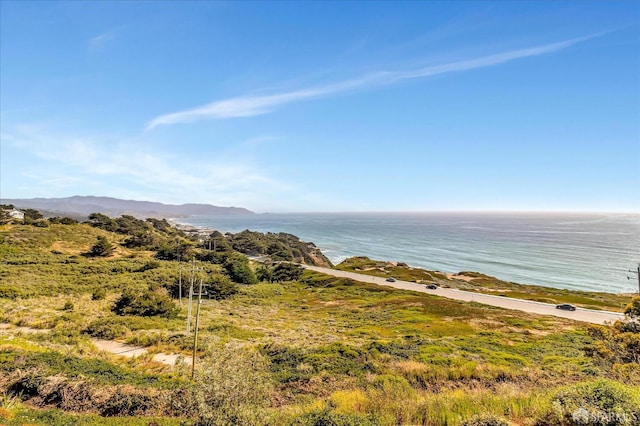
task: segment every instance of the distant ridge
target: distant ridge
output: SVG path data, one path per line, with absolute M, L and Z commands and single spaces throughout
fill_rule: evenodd
M 101 213 L 111 216 L 118 216 L 125 214 L 143 218 L 152 217 L 186 217 L 194 215 L 236 215 L 255 214 L 248 209 L 237 207 L 223 207 L 206 204 L 199 204 L 191 203 L 179 205 L 164 204 L 157 202 L 126 200 L 109 197 L 87 196 L 73 196 L 64 198 L 4 199 L 0 199 L 0 204 L 12 204 L 18 208 L 32 208 L 53 215 L 86 216 L 94 212 Z

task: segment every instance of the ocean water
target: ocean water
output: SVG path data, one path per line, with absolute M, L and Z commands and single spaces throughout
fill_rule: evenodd
M 247 229 L 262 232 L 286 232 L 315 243 L 335 264 L 351 256 L 367 256 L 374 259 L 405 262 L 411 266 L 446 272 L 476 271 L 514 282 L 580 290 L 614 292 L 638 292 L 637 277 L 627 272 L 630 268 L 635 271 L 640 260 L 640 214 L 620 214 L 500 213 L 332 213 L 313 214 L 267 214 L 181 218 L 178 222 L 234 233 Z

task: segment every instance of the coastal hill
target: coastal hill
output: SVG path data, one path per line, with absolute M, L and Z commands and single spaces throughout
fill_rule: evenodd
M 594 425 L 613 412 L 611 425 L 633 425 L 640 416 L 640 367 L 637 354 L 640 329 L 640 296 L 625 307 L 626 318 L 612 325 L 588 325 L 567 319 L 504 309 L 322 274 L 281 260 L 296 254 L 298 238 L 287 234 L 199 234 L 177 229 L 164 219 L 113 218 L 94 213 L 85 224 L 61 217 L 1 223 L 0 229 L 0 425 L 71 425 L 189 426 L 218 425 L 299 426 L 332 425 L 392 426 L 400 424 L 427 426 L 503 426 Z M 439 281 L 444 286 L 447 276 L 360 257 L 341 265 L 385 277 Z M 248 258 L 238 251 L 269 255 L 274 262 L 264 264 Z M 593 416 L 598 422 L 573 422 L 575 412 Z M 493 284 L 491 277 L 477 276 L 483 289 Z M 195 360 L 193 371 L 186 362 Z
M 250 210 L 238 207 L 223 207 L 206 204 L 196 204 L 192 203 L 179 205 L 164 204 L 157 202 L 126 200 L 108 197 L 88 196 L 74 196 L 63 198 L 4 199 L 0 199 L 0 203 L 13 205 L 19 208 L 29 208 L 39 210 L 44 213 L 50 213 L 56 215 L 64 215 L 76 217 L 85 217 L 92 213 L 97 212 L 112 216 L 126 214 L 141 218 L 152 217 L 183 217 L 195 215 L 235 215 L 254 214 Z

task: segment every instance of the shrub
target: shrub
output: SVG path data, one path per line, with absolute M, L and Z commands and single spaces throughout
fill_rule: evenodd
M 166 318 L 175 318 L 180 310 L 168 296 L 147 290 L 146 291 L 136 292 L 132 290 L 125 290 L 112 308 L 112 311 L 118 315 L 158 316 Z
M 162 260 L 174 260 L 187 259 L 191 256 L 193 245 L 191 242 L 185 239 L 177 238 L 176 239 L 169 241 L 168 240 L 161 243 L 158 247 L 156 253 L 156 258 Z
M 465 421 L 461 426 L 509 426 L 512 424 L 505 419 L 489 414 L 484 414 L 475 416 Z
M 47 228 L 49 226 L 49 222 L 45 219 L 40 219 L 32 222 L 32 226 L 43 228 Z
M 72 311 L 74 308 L 74 304 L 70 301 L 66 301 L 62 309 L 62 310 L 67 311 Z
M 372 384 L 375 389 L 390 397 L 392 396 L 396 396 L 400 398 L 407 398 L 413 395 L 414 391 L 413 389 L 404 377 L 386 374 L 378 376 L 374 379 Z
M 93 291 L 91 298 L 95 301 L 96 300 L 103 300 L 106 296 L 106 291 L 104 288 L 100 287 Z
M 128 237 L 122 244 L 124 246 L 130 248 L 145 248 L 152 249 L 157 247 L 159 241 L 157 237 L 153 235 L 150 231 L 139 231 Z
M 557 392 L 552 398 L 551 409 L 537 422 L 537 426 L 626 426 L 637 425 L 640 420 L 640 395 L 628 387 L 620 383 L 605 379 L 599 379 L 594 381 L 581 383 L 564 388 Z
M 30 374 L 20 378 L 20 379 L 10 385 L 7 390 L 10 396 L 15 396 L 21 398 L 22 400 L 26 400 L 33 397 L 38 396 L 39 392 L 38 391 L 39 387 L 44 383 L 44 379 L 39 375 L 34 374 Z
M 268 423 L 268 410 L 273 388 L 267 376 L 266 363 L 265 359 L 257 353 L 248 350 L 238 346 L 227 346 L 221 349 L 214 350 L 201 365 L 197 372 L 195 385 L 191 389 L 197 408 L 195 426 L 219 425 L 260 425 Z
M 15 299 L 22 297 L 27 297 L 29 294 L 25 291 L 23 287 L 19 287 L 15 285 L 5 284 L 0 283 L 0 298 Z
M 276 265 L 273 269 L 272 276 L 272 280 L 276 282 L 289 281 L 295 281 L 299 280 L 302 276 L 304 272 L 304 268 L 298 265 L 290 263 L 281 263 Z
M 626 307 L 625 312 L 626 315 L 632 318 L 636 317 L 640 317 L 640 296 L 635 296 L 631 301 Z
M 273 282 L 273 269 L 265 265 L 260 265 L 256 270 L 256 276 L 258 281 L 263 282 L 265 281 L 270 283 Z
M 161 265 L 160 261 L 154 260 L 150 260 L 138 269 L 137 268 L 136 272 L 143 272 L 159 268 Z
M 78 224 L 78 221 L 72 218 L 66 217 L 52 217 L 47 220 L 52 224 L 54 224 L 71 225 Z
M 210 299 L 221 300 L 227 299 L 238 293 L 239 289 L 238 285 L 232 282 L 227 276 L 219 274 L 212 274 L 207 277 L 207 281 L 202 290 L 207 292 Z M 180 296 L 180 287 L 182 291 L 182 297 L 187 297 L 189 292 L 189 282 L 188 277 L 183 277 L 182 279 L 181 288 L 179 281 L 175 281 L 168 286 L 167 289 L 172 298 L 177 298 Z M 196 298 L 200 283 L 194 283 L 194 293 Z
M 588 328 L 588 333 L 595 341 L 585 348 L 587 355 L 592 356 L 600 365 L 611 366 L 617 364 L 640 364 L 640 333 L 636 332 L 640 327 L 640 323 L 635 319 L 629 319 L 622 321 L 617 321 L 613 327 L 596 325 L 593 325 Z
M 103 236 L 98 236 L 95 244 L 91 248 L 89 252 L 90 256 L 101 256 L 105 257 L 111 255 L 114 251 L 113 245 L 109 242 L 107 238 Z
M 153 396 L 148 393 L 149 389 L 145 390 L 139 390 L 129 386 L 125 386 L 117 389 L 115 393 L 101 406 L 100 414 L 105 417 L 116 416 L 129 416 L 142 415 L 154 408 L 155 402 Z
M 338 413 L 328 407 L 323 409 L 311 411 L 300 416 L 293 420 L 290 424 L 292 426 L 373 426 L 379 424 L 374 420 L 359 414 L 346 414 Z
M 228 277 L 222 275 L 216 274 L 211 277 L 207 287 L 209 294 L 209 298 L 219 300 L 227 299 L 238 293 L 239 289 L 237 284 L 233 283 Z
M 113 322 L 106 318 L 100 319 L 91 322 L 83 331 L 83 332 L 95 338 L 110 340 L 120 337 L 126 334 L 130 330 L 125 325 Z

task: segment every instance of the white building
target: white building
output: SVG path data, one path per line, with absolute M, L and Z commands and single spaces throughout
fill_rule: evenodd
M 24 220 L 24 212 L 21 211 L 16 209 L 13 209 L 8 212 L 8 213 L 11 218 L 19 220 Z

